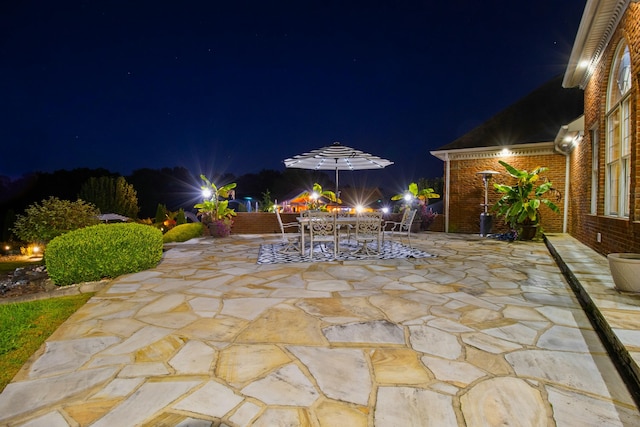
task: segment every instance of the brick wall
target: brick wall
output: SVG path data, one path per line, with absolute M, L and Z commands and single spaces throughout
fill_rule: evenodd
M 511 184 L 516 182 L 497 161 L 502 160 L 519 169 L 531 170 L 540 165 L 550 169 L 541 176 L 549 179 L 560 193 L 564 193 L 565 181 L 565 156 L 558 154 L 552 155 L 514 156 L 500 158 L 457 160 L 451 161 L 449 197 L 449 232 L 480 233 L 480 213 L 484 211 L 481 205 L 484 201 L 484 186 L 482 178 L 477 173 L 484 170 L 500 171 L 500 175 L 494 175 L 489 184 L 488 191 L 488 202 L 491 208 L 499 198 L 499 194 L 493 187 L 492 183 Z M 546 232 L 561 232 L 563 219 L 563 200 L 556 202 L 560 209 L 560 213 L 556 214 L 545 206 L 541 208 L 542 226 Z M 506 232 L 508 228 L 502 219 L 494 216 L 493 227 L 493 233 Z
M 640 252 L 640 168 L 638 163 L 640 150 L 638 107 L 638 70 L 640 66 L 640 4 L 630 3 L 626 12 L 604 53 L 600 62 L 595 69 L 585 88 L 585 136 L 582 142 L 571 154 L 571 185 L 569 233 L 598 252 L 605 254 L 616 252 Z M 631 181 L 630 218 L 613 218 L 604 215 L 604 208 L 606 128 L 605 122 L 607 85 L 616 48 L 624 36 L 630 48 L 632 67 L 631 110 L 632 123 L 631 140 Z M 597 133 L 598 143 L 598 178 L 597 211 L 596 215 L 591 215 L 591 192 L 592 144 L 591 129 Z M 601 242 L 597 241 L 598 232 L 601 237 Z
M 259 234 L 280 233 L 280 230 L 275 213 L 271 213 L 259 212 L 255 213 L 239 212 L 235 218 L 232 230 L 232 234 Z M 438 215 L 431 226 L 429 231 L 444 231 L 444 223 L 443 221 L 444 215 Z M 284 223 L 296 221 L 297 213 L 280 213 Z M 389 218 L 395 220 L 400 220 L 401 215 L 397 214 L 395 218 Z M 295 228 L 289 228 L 287 232 L 296 232 Z
M 443 214 L 439 214 L 434 220 L 429 229 L 429 231 L 442 232 L 444 232 L 445 229 L 444 224 L 444 216 Z
M 249 212 L 238 212 L 236 217 L 234 219 L 234 223 L 232 229 L 232 234 L 258 234 L 281 233 L 280 228 L 275 213 L 261 212 L 247 213 Z M 298 214 L 294 213 L 282 213 L 281 218 L 284 223 L 291 222 L 295 222 Z

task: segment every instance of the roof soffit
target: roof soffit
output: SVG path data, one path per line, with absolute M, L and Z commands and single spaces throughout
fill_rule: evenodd
M 471 160 L 476 159 L 499 158 L 510 156 L 550 155 L 554 153 L 554 141 L 539 142 L 526 144 L 507 145 L 498 147 L 494 146 L 488 147 L 480 147 L 457 149 L 450 149 L 430 151 L 430 154 L 439 159 L 444 161 L 451 160 Z
M 563 86 L 567 88 L 579 86 L 584 89 L 593 71 L 600 60 L 612 36 L 631 0 L 588 0 L 579 26 L 563 81 Z

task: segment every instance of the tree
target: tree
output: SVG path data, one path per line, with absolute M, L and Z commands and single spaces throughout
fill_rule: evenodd
M 263 212 L 274 212 L 274 203 L 272 199 L 271 198 L 271 194 L 269 190 L 267 189 L 266 191 L 262 193 L 262 201 L 261 203 Z
M 185 167 L 176 167 L 174 168 L 164 168 L 159 170 L 149 169 L 139 169 L 134 171 L 131 175 L 127 176 L 127 181 L 133 185 L 137 192 L 140 209 L 139 214 L 140 218 L 153 218 L 158 204 L 162 202 L 170 211 L 175 211 L 182 207 L 186 210 L 191 210 L 193 206 L 193 202 L 199 197 L 199 183 L 198 176 L 189 172 Z
M 163 224 L 164 222 L 168 217 L 168 211 L 165 205 L 160 203 L 157 205 L 154 224 Z
M 132 185 L 127 183 L 124 177 L 101 176 L 103 177 L 91 177 L 81 187 L 78 198 L 94 204 L 103 213 L 117 213 L 132 218 L 137 218 L 139 210 L 137 195 L 135 190 Z
M 8 209 L 5 213 L 3 222 L 1 239 L 3 241 L 12 240 L 12 233 L 10 232 L 10 228 L 14 223 L 16 219 L 16 215 L 14 209 Z
M 25 209 L 25 215 L 18 215 L 12 230 L 19 239 L 26 242 L 46 243 L 58 236 L 70 231 L 99 223 L 98 216 L 100 212 L 95 206 L 82 200 L 75 201 L 61 200 L 55 197 L 51 197 L 42 201 L 41 204 L 35 203 Z
M 180 208 L 177 213 L 175 218 L 176 224 L 176 225 L 180 225 L 188 223 L 187 222 L 186 217 L 183 208 Z

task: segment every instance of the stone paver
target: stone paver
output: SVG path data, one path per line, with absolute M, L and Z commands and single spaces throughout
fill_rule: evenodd
M 500 426 L 504 425 L 611 426 L 640 425 L 638 408 L 544 242 L 504 242 L 472 236 L 428 232 L 411 239 L 416 248 L 435 254 L 436 258 L 256 265 L 260 243 L 279 240 L 277 236 L 233 236 L 222 239 L 199 239 L 171 246 L 157 268 L 115 279 L 62 325 L 0 395 L 0 425 L 23 426 L 276 426 Z M 618 294 L 611 285 L 601 288 L 608 271 L 588 265 L 594 254 L 573 251 L 575 240 L 562 236 L 552 237 L 571 262 L 583 264 L 575 270 L 587 284 L 615 332 L 635 361 L 640 355 L 640 298 Z

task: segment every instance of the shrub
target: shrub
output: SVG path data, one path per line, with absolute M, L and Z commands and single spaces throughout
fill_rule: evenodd
M 18 238 L 26 242 L 40 242 L 45 243 L 67 232 L 99 223 L 98 216 L 100 212 L 95 206 L 82 200 L 75 201 L 61 200 L 55 197 L 51 197 L 42 201 L 41 204 L 35 203 L 25 209 L 25 215 L 18 215 L 12 230 Z
M 124 223 L 122 224 L 102 224 L 73 231 L 55 238 L 49 243 L 45 256 L 45 262 L 49 276 L 56 285 L 68 285 L 82 282 L 99 280 L 106 277 L 116 277 L 123 274 L 138 272 L 156 266 L 162 257 L 162 233 L 153 227 L 134 223 Z
M 198 222 L 196 223 L 190 223 L 178 225 L 170 230 L 164 234 L 163 239 L 164 243 L 177 242 L 184 242 L 193 238 L 199 237 L 203 235 L 203 224 Z

